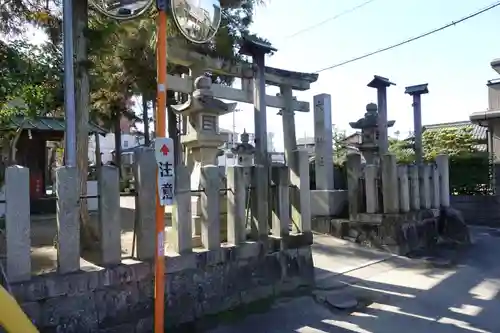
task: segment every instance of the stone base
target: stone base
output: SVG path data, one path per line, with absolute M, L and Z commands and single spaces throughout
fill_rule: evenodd
M 313 220 L 313 231 L 329 234 L 341 238 L 347 239 L 363 245 L 383 249 L 398 255 L 405 255 L 418 250 L 426 250 L 435 246 L 439 239 L 461 244 L 470 244 L 469 231 L 459 212 L 451 208 L 439 210 L 432 209 L 400 214 L 358 214 L 357 221 L 341 219 L 317 218 Z
M 216 251 L 205 251 L 179 256 L 168 256 L 166 260 L 165 305 L 165 323 L 170 327 L 200 320 L 207 316 L 233 309 L 257 301 L 270 298 L 286 292 L 294 291 L 301 286 L 312 287 L 314 283 L 314 270 L 310 246 L 273 252 L 264 252 L 264 248 L 276 248 L 268 244 L 248 242 L 236 247 L 226 247 Z M 131 261 L 115 267 L 88 272 L 61 275 L 49 274 L 33 277 L 30 281 L 12 285 L 13 293 L 23 309 L 34 322 L 41 332 L 89 333 L 134 332 L 138 333 L 153 332 L 153 268 L 151 264 L 143 262 L 135 262 Z

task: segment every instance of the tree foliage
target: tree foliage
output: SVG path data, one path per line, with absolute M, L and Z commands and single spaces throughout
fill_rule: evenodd
M 471 126 L 464 128 L 446 128 L 438 130 L 430 130 L 424 131 L 422 138 L 422 142 L 424 157 L 425 161 L 431 162 L 440 154 L 445 154 L 449 156 L 450 160 L 450 186 L 453 194 L 484 194 L 490 192 L 490 166 L 488 153 L 478 149 L 480 142 L 473 135 Z M 392 139 L 390 142 L 390 151 L 395 154 L 399 163 L 413 163 L 415 160 L 415 155 L 410 142 L 406 140 L 398 140 Z
M 75 76 L 77 133 L 77 161 L 82 195 L 86 194 L 87 160 L 88 143 L 87 122 L 89 116 L 110 128 L 114 126 L 117 136 L 121 132 L 117 125 L 122 114 L 129 114 L 133 111 L 131 101 L 133 96 L 138 94 L 153 102 L 156 90 L 156 55 L 154 41 L 156 37 L 156 13 L 154 9 L 142 18 L 127 22 L 117 22 L 101 15 L 87 6 L 87 0 L 74 1 Z M 5 61 L 10 73 L 6 80 L 2 74 L 0 84 L 6 88 L 0 92 L 5 96 L 3 100 L 15 100 L 16 96 L 24 97 L 23 112 L 50 112 L 60 108 L 62 95 L 60 75 L 62 66 L 60 61 L 62 9 L 61 0 L 6 0 L 0 2 L 0 33 L 10 37 L 19 37 L 31 27 L 39 28 L 46 33 L 52 52 L 46 53 L 58 56 L 51 59 L 44 59 L 45 53 L 40 54 L 42 67 L 45 76 L 42 81 L 38 80 L 39 75 L 37 71 L 23 71 L 29 75 L 36 75 L 36 78 L 16 76 L 16 68 L 26 68 L 32 63 L 26 62 L 25 53 L 12 54 L 17 47 L 4 41 L 10 48 L 1 48 L 0 61 Z M 170 38 L 180 35 L 170 20 L 169 25 L 169 47 L 182 47 L 216 57 L 227 59 L 237 59 L 242 57 L 238 52 L 238 43 L 242 35 L 250 35 L 249 29 L 255 7 L 261 0 L 223 0 L 221 28 L 213 41 L 204 45 L 189 44 L 181 38 L 172 43 Z M 82 200 L 81 212 L 82 226 L 81 230 L 87 230 L 86 215 L 85 200 Z M 174 75 L 188 70 L 169 64 L 167 70 Z M 232 84 L 232 78 L 213 76 L 213 80 L 220 83 Z M 5 112 L 5 120 L 20 111 L 18 106 Z M 169 103 L 175 103 L 172 92 L 169 90 Z M 82 243 L 86 236 L 82 234 Z

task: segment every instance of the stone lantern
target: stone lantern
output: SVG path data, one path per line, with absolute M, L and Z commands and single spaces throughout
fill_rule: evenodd
M 186 134 L 181 136 L 180 140 L 183 146 L 187 151 L 187 166 L 191 174 L 191 190 L 200 190 L 201 168 L 206 165 L 218 165 L 217 157 L 220 155 L 220 147 L 224 142 L 224 138 L 219 132 L 219 116 L 233 112 L 237 103 L 226 103 L 214 97 L 211 88 L 212 82 L 210 77 L 201 76 L 195 79 L 194 84 L 194 90 L 188 101 L 184 104 L 172 106 L 176 113 L 181 115 L 187 119 L 187 130 Z M 192 196 L 192 212 L 194 216 L 193 223 L 194 221 L 193 230 L 195 234 L 199 234 L 200 230 L 200 223 L 201 201 L 198 196 Z M 221 200 L 220 214 L 225 214 L 226 210 L 225 200 Z M 221 189 L 226 187 L 223 170 L 221 170 Z M 223 233 L 225 228 L 225 223 L 221 223 L 221 233 Z
M 189 100 L 185 104 L 172 106 L 177 113 L 183 116 L 187 116 L 187 133 L 181 136 L 181 143 L 188 151 L 188 158 L 192 157 L 194 164 L 207 165 L 217 165 L 217 156 L 219 152 L 219 147 L 224 143 L 224 139 L 219 133 L 219 116 L 233 112 L 237 103 L 226 103 L 213 97 L 213 93 L 211 89 L 212 80 L 208 77 L 202 76 L 194 80 L 194 90 Z
M 378 164 L 379 160 L 378 151 L 379 138 L 378 123 L 378 116 L 377 105 L 373 103 L 369 103 L 366 107 L 366 112 L 364 117 L 355 122 L 349 122 L 351 128 L 361 130 L 362 135 L 361 142 L 358 147 L 359 150 L 362 154 L 367 164 Z M 387 121 L 387 127 L 389 128 L 393 126 L 395 121 Z
M 253 165 L 254 161 L 255 147 L 249 143 L 249 134 L 244 130 L 240 137 L 241 143 L 237 144 L 234 148 L 231 149 L 232 153 L 236 155 L 237 159 L 237 165 L 245 167 L 249 167 Z

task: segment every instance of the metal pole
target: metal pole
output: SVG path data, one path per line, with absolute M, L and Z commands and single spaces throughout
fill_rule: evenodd
M 253 56 L 253 61 L 256 72 L 254 78 L 254 118 L 255 130 L 256 162 L 258 166 L 256 174 L 256 197 L 259 198 L 257 211 L 258 233 L 259 238 L 268 236 L 268 212 L 269 202 L 268 204 L 269 195 L 268 191 L 269 185 L 269 171 L 267 139 L 267 117 L 265 95 L 266 91 L 265 86 L 265 54 L 262 52 L 256 52 Z
M 160 138 L 165 137 L 166 131 L 167 83 L 167 6 L 163 6 L 159 9 L 157 25 L 157 89 L 156 121 L 155 126 L 156 136 Z M 164 332 L 164 304 L 165 297 L 164 292 L 165 286 L 164 282 L 165 276 L 165 259 L 164 248 L 165 236 L 164 207 L 160 205 L 159 191 L 156 187 L 156 212 L 155 216 L 156 234 L 156 239 L 155 272 L 154 310 L 154 333 L 160 333 Z M 156 186 L 158 187 L 158 181 Z
M 415 139 L 414 145 L 416 160 L 416 162 L 419 166 L 423 161 L 422 138 L 422 128 L 421 105 L 421 94 L 413 94 L 413 99 L 414 133 L 414 141 Z
M 74 62 L 73 58 L 74 54 L 73 35 L 73 5 L 72 0 L 64 0 L 63 5 L 63 27 L 64 71 L 64 99 L 65 121 L 66 134 L 65 147 L 65 166 L 76 167 L 76 127 L 75 94 L 74 69 Z

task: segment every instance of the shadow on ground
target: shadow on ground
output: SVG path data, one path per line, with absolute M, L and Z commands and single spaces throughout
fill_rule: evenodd
M 326 270 L 316 266 L 317 287 L 312 295 L 282 300 L 275 303 L 267 313 L 250 315 L 240 323 L 217 328 L 210 333 L 251 332 L 287 333 L 292 332 L 307 333 L 336 332 L 378 333 L 421 332 L 446 333 L 458 332 L 500 332 L 500 320 L 497 319 L 500 313 L 500 268 L 497 260 L 500 249 L 500 238 L 475 232 L 477 241 L 466 252 L 444 247 L 433 252 L 431 257 L 419 256 L 411 259 L 407 258 L 395 257 L 357 269 L 350 269 L 345 265 Z M 326 267 L 325 258 L 329 256 L 333 268 L 337 257 L 342 261 L 348 261 L 350 257 L 355 262 L 378 262 L 382 253 L 348 245 L 332 248 L 320 239 L 314 246 L 315 260 L 320 257 L 321 265 Z M 345 304 L 346 299 L 354 300 L 357 305 L 344 310 L 337 308 L 340 299 Z M 347 271 L 343 274 L 338 273 L 343 270 Z
M 57 225 L 56 216 L 52 214 L 50 215 L 36 215 L 32 216 L 31 231 L 31 257 L 32 275 L 38 275 L 56 271 L 57 267 L 57 251 L 54 245 L 54 240 L 57 233 Z M 135 216 L 136 212 L 135 207 L 135 198 L 132 196 L 122 196 L 120 202 L 121 206 L 120 210 L 121 232 L 122 258 L 133 258 L 133 247 Z M 88 252 L 83 253 L 80 262 L 80 267 L 93 266 L 100 266 L 100 260 L 98 251 Z M 0 233 L 0 259 L 4 259 L 6 254 L 5 247 L 5 234 Z M 91 212 L 90 216 L 91 220 L 91 224 L 97 227 L 98 223 L 98 212 Z M 166 218 L 166 222 L 167 228 L 170 224 L 170 219 Z

